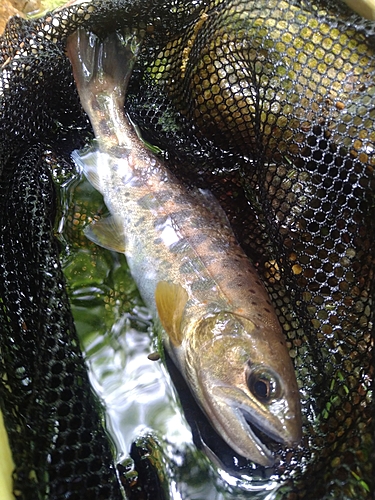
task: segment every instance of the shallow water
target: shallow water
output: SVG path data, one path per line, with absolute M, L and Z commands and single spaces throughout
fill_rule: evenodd
M 192 433 L 186 421 L 168 373 L 162 361 L 150 361 L 147 356 L 157 350 L 157 341 L 149 314 L 140 297 L 128 270 L 125 256 L 98 247 L 86 239 L 83 233 L 84 226 L 93 219 L 101 217 L 106 210 L 101 195 L 94 190 L 85 179 L 72 182 L 62 182 L 61 203 L 61 214 L 58 232 L 64 247 L 62 258 L 73 313 L 78 333 L 86 359 L 92 385 L 105 407 L 106 424 L 117 451 L 116 462 L 128 465 L 130 445 L 141 436 L 150 436 L 158 442 L 168 464 L 169 499 L 216 500 L 275 498 L 273 492 L 276 485 L 271 478 L 265 482 L 250 481 L 243 477 L 239 479 L 218 468 L 193 443 Z

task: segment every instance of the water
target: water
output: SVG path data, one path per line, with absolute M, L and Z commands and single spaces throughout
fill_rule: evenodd
M 124 256 L 98 247 L 85 238 L 82 231 L 86 224 L 104 214 L 106 210 L 101 197 L 85 179 L 70 181 L 69 172 L 64 175 L 56 170 L 56 178 L 62 187 L 60 221 L 58 225 L 59 236 L 65 247 L 62 260 L 77 330 L 86 359 L 92 386 L 102 401 L 105 408 L 107 428 L 115 444 L 117 452 L 116 462 L 126 464 L 129 459 L 129 451 L 133 442 L 140 437 L 156 440 L 168 466 L 168 498 L 194 500 L 271 499 L 277 483 L 270 478 L 256 482 L 253 477 L 236 477 L 219 467 L 194 445 L 191 429 L 187 423 L 169 374 L 162 361 L 151 361 L 147 356 L 157 350 L 157 342 L 151 319 L 131 277 Z

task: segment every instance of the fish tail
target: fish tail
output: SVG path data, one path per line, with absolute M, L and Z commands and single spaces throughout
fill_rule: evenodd
M 66 50 L 72 65 L 73 73 L 82 106 L 88 115 L 94 130 L 95 135 L 100 142 L 101 137 L 117 136 L 121 127 L 124 113 L 123 109 L 127 87 L 141 42 L 133 35 L 127 36 L 119 32 L 112 33 L 102 41 L 96 34 L 86 32 L 84 29 L 80 28 L 68 38 Z M 121 144 L 123 138 L 118 138 L 117 142 Z M 108 130 L 109 124 L 113 124 L 110 130 Z

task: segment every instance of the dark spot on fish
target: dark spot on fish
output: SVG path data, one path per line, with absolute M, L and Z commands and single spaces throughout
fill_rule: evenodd
M 154 226 L 156 229 L 164 226 L 167 221 L 169 217 L 168 215 L 165 216 L 156 218 L 154 222 Z
M 191 290 L 194 291 L 210 290 L 211 289 L 215 286 L 215 281 L 211 279 L 199 279 L 201 280 L 197 280 L 191 284 Z
M 268 313 L 271 313 L 270 309 L 269 309 L 265 307 L 264 306 L 264 311 Z
M 206 224 L 203 218 L 197 217 L 195 217 L 191 219 L 191 225 L 196 229 L 201 229 L 205 228 Z
M 206 235 L 202 232 L 197 232 L 199 233 L 194 233 L 193 237 L 191 238 L 192 242 L 193 245 L 198 246 L 205 242 L 207 239 Z M 217 250 L 215 246 L 215 254 Z M 213 253 L 213 248 L 212 251 Z M 210 252 L 210 249 L 209 250 Z
M 204 271 L 205 267 L 201 260 L 198 258 L 194 258 L 196 259 L 190 259 L 187 261 L 182 263 L 179 269 L 181 274 L 192 273 L 200 272 Z M 221 277 L 217 276 L 217 280 Z
M 173 267 L 171 263 L 169 261 L 165 261 L 165 260 L 160 264 L 160 268 L 165 272 L 172 268 Z
M 171 199 L 171 195 L 170 191 L 166 190 L 159 190 L 157 193 L 157 199 L 160 205 L 164 205 L 165 203 Z
M 112 136 L 110 128 L 108 126 L 107 120 L 103 119 L 102 118 L 99 122 L 99 126 L 101 130 L 106 136 Z
M 192 224 L 191 219 L 191 210 L 189 210 L 182 208 L 184 209 L 179 210 L 175 210 L 173 213 L 173 219 L 177 221 L 178 222 L 185 222 L 187 218 L 188 220 L 189 218 L 189 224 L 193 225 Z
M 131 187 L 140 188 L 144 186 L 144 179 L 140 176 L 133 176 L 130 183 Z M 143 209 L 144 208 L 149 208 L 151 207 L 141 205 Z M 149 196 L 151 196 L 150 194 Z
M 187 242 L 186 238 L 182 238 L 177 242 L 176 242 L 171 245 L 170 245 L 169 249 L 171 252 L 176 254 L 181 253 L 186 251 L 189 246 L 188 242 Z
M 249 289 L 248 291 L 252 294 L 256 294 L 256 291 L 253 289 Z
M 163 242 L 162 238 L 158 237 L 160 238 L 155 238 L 153 242 L 155 245 L 158 245 L 162 243 Z
M 120 158 L 125 159 L 128 155 L 129 153 L 129 149 L 121 145 L 113 145 L 107 149 L 108 154 L 112 157 L 115 158 Z M 119 166 L 115 161 L 111 161 L 111 170 L 115 172 L 119 172 Z M 126 179 L 126 177 L 123 178 Z
M 138 205 L 145 209 L 149 210 L 155 208 L 157 208 L 159 204 L 155 197 L 152 193 L 150 193 L 138 199 Z
M 135 226 L 139 226 L 143 225 L 145 221 L 145 217 L 143 216 L 142 216 L 136 221 Z
M 181 274 L 188 274 L 192 272 L 193 271 L 193 267 L 190 262 L 185 262 L 187 263 L 183 263 L 179 268 L 180 275 Z

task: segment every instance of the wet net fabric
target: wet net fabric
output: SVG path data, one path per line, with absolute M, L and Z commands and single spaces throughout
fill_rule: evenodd
M 126 107 L 146 140 L 160 149 L 168 165 L 185 183 L 211 189 L 226 211 L 239 240 L 265 282 L 288 341 L 299 384 L 304 418 L 304 439 L 297 452 L 275 450 L 280 460 L 273 474 L 285 484 L 280 499 L 371 498 L 373 490 L 374 435 L 371 393 L 373 372 L 372 333 L 373 320 L 375 83 L 374 24 L 360 18 L 338 2 L 258 1 L 231 0 L 154 2 L 117 0 L 75 5 L 35 21 L 12 20 L 0 41 L 1 67 L 0 185 L 1 353 L 0 401 L 16 462 L 15 487 L 19 498 L 122 498 L 110 446 L 102 426 L 102 411 L 90 390 L 70 312 L 53 233 L 56 197 L 49 158 L 71 169 L 70 152 L 86 143 L 91 129 L 80 105 L 64 49 L 68 35 L 82 25 L 100 35 L 119 29 L 145 39 L 132 76 Z
M 2 377 L 1 400 L 15 462 L 14 489 L 17 497 L 27 499 L 58 498 L 121 498 L 115 478 L 111 447 L 103 430 L 101 418 L 102 410 L 90 389 L 71 314 L 59 262 L 59 252 L 52 231 L 56 210 L 55 193 L 48 165 L 41 149 L 35 145 L 20 157 L 4 166 L 0 191 L 1 205 L 1 252 L 0 265 L 2 274 L 1 287 L 1 371 Z

